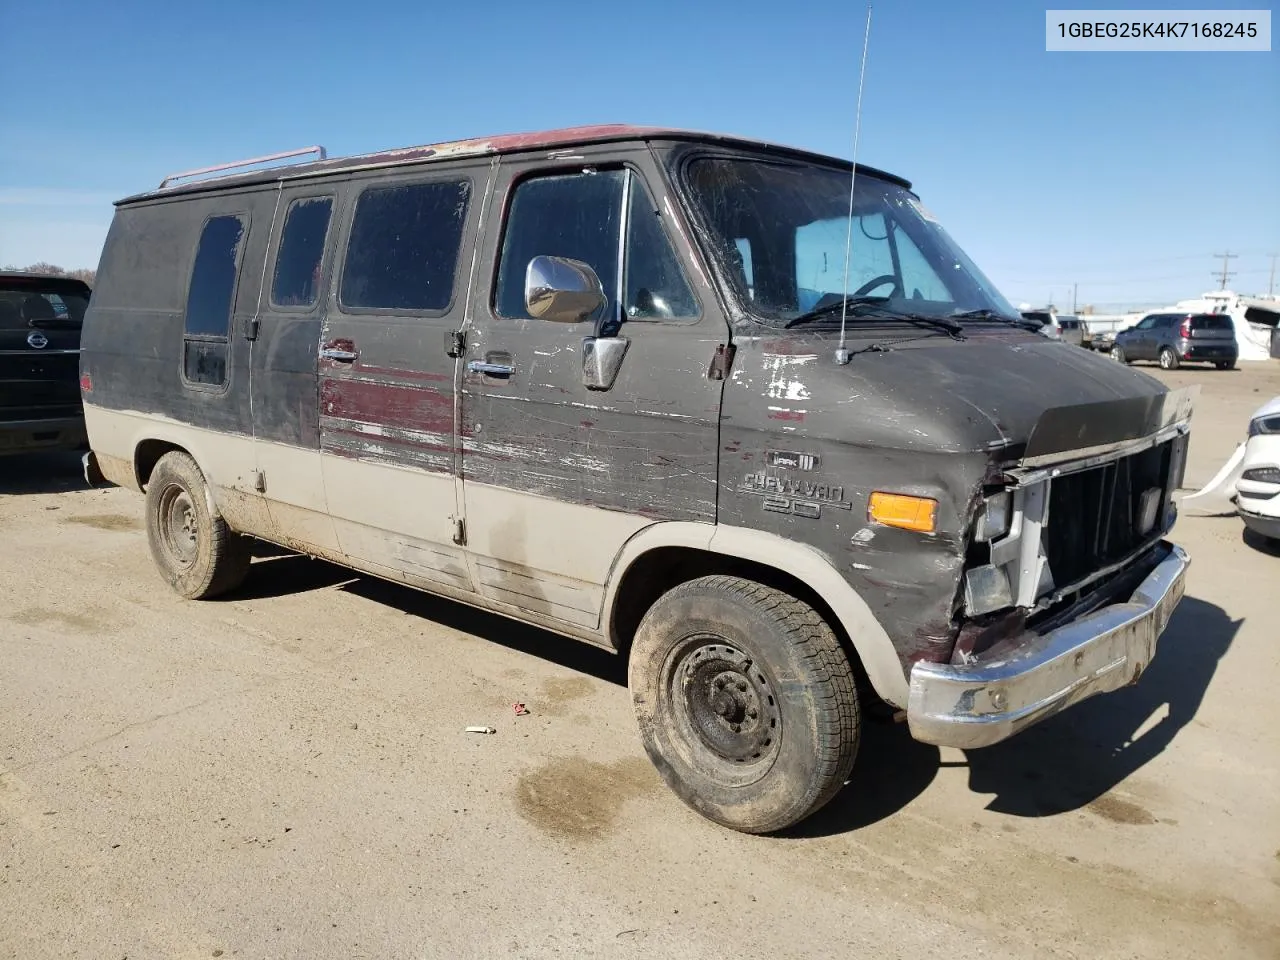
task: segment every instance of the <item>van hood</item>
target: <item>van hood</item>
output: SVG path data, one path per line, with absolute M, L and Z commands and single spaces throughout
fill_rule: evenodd
M 953 453 L 997 452 L 1000 461 L 1050 462 L 1058 455 L 1140 438 L 1189 415 L 1193 391 L 1170 392 L 1160 381 L 1081 347 L 1036 336 L 974 332 L 962 343 L 939 338 L 857 353 L 843 367 L 832 360 L 835 339 L 823 336 L 804 337 L 803 341 L 759 340 L 771 420 L 802 420 L 804 432 L 847 440 L 861 446 Z M 752 343 L 735 366 L 734 378 L 753 377 Z

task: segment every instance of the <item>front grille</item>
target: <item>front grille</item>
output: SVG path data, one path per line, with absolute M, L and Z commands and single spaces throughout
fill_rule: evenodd
M 1077 582 L 1098 570 L 1121 560 L 1163 530 L 1163 521 L 1170 494 L 1170 467 L 1174 440 L 1089 470 L 1057 477 L 1051 483 L 1048 520 L 1045 532 L 1045 551 L 1055 585 L 1062 587 Z M 1141 530 L 1142 498 L 1152 487 L 1160 491 L 1154 526 L 1145 532 Z

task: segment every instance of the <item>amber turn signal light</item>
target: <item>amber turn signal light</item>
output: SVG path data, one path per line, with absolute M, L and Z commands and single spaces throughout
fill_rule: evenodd
M 880 492 L 873 492 L 870 497 L 868 509 L 868 519 L 884 525 L 925 533 L 936 532 L 937 502 L 930 498 Z

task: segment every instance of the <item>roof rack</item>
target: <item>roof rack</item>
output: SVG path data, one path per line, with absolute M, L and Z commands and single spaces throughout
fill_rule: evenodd
M 280 160 L 312 154 L 316 154 L 316 161 L 322 161 L 328 157 L 324 146 L 314 145 L 308 147 L 239 161 L 171 174 L 165 177 L 159 185 L 158 189 L 163 189 L 174 181 Z

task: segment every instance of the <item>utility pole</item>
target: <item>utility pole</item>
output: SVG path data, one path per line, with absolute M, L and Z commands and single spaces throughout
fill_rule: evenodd
M 1280 259 L 1280 254 L 1270 253 L 1271 264 L 1268 293 L 1269 296 L 1274 294 L 1274 289 L 1276 270 L 1277 260 Z
M 1078 283 L 1073 283 L 1072 308 L 1072 315 L 1076 315 L 1077 311 L 1077 305 Z
M 1220 277 L 1220 289 L 1225 290 L 1226 285 L 1228 278 L 1235 275 L 1234 271 L 1229 271 L 1228 266 L 1229 260 L 1237 257 L 1238 255 L 1228 252 L 1220 254 L 1214 254 L 1214 258 L 1221 258 L 1223 262 L 1222 271 L 1214 271 L 1214 275 Z

